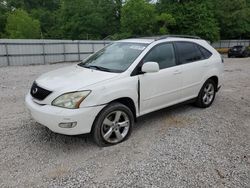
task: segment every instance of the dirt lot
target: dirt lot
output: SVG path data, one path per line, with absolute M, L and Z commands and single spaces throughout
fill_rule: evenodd
M 90 136 L 66 136 L 53 133 L 43 126 L 38 124 L 32 120 L 24 104 L 24 98 L 35 78 L 42 73 L 68 64 L 0 68 L 0 187 L 112 187 L 225 187 L 249 187 L 250 183 L 250 58 L 246 59 L 225 59 L 225 82 L 212 107 L 208 109 L 201 109 L 188 105 L 158 111 L 141 118 L 136 125 L 133 133 L 129 140 L 114 147 L 100 148 L 95 145 Z

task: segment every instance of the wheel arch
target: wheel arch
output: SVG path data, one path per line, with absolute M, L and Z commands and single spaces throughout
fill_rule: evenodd
M 218 89 L 219 78 L 216 76 L 212 76 L 208 78 L 205 82 L 208 80 L 213 80 L 215 82 L 216 86 L 216 88 L 215 88 L 217 93 Z
M 135 103 L 132 98 L 128 97 L 119 97 L 121 98 L 117 98 L 107 103 L 106 104 L 104 108 L 99 112 L 95 118 L 94 122 L 95 122 L 99 116 L 99 115 L 102 111 L 106 107 L 110 104 L 113 103 L 120 103 L 128 107 L 131 111 L 133 115 L 135 123 L 137 120 L 137 110 L 135 104 Z M 93 131 L 93 127 L 94 123 L 93 124 L 91 129 L 91 133 Z
M 108 103 L 109 104 L 116 102 L 120 103 L 126 106 L 132 111 L 135 121 L 136 121 L 137 117 L 136 107 L 134 102 L 133 99 L 132 99 L 128 97 L 120 97 L 122 98 L 118 98 L 113 100 Z

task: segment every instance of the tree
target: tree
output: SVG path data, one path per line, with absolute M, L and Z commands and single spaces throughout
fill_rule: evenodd
M 97 39 L 110 38 L 117 39 L 135 36 L 140 36 L 166 34 L 170 33 L 177 34 L 182 34 L 197 35 L 205 39 L 212 41 L 218 40 L 220 37 L 224 39 L 243 38 L 250 38 L 250 0 L 187 0 L 90 0 L 0 0 L 0 37 L 17 37 L 34 38 L 34 32 L 36 37 L 66 39 Z M 15 14 L 16 10 L 22 10 L 26 11 L 19 14 L 33 24 L 30 26 Z M 7 18 L 16 24 L 9 24 L 7 29 Z M 36 28 L 31 31 L 26 29 L 34 26 Z
M 212 9 L 212 5 L 210 1 L 205 2 L 201 0 L 175 0 L 162 0 L 157 4 L 157 8 L 161 13 L 167 12 L 172 14 L 176 21 L 176 26 L 170 31 L 173 33 L 178 34 L 197 35 L 203 38 L 211 41 L 215 41 L 219 39 L 219 29 L 218 24 Z
M 102 38 L 107 37 L 105 36 L 111 35 L 119 31 L 120 23 L 120 15 L 122 3 L 121 0 L 115 0 L 117 1 L 111 0 L 99 0 L 97 6 L 97 10 L 102 18 L 103 18 L 103 23 L 101 31 L 103 31 L 100 33 Z
M 13 9 L 23 9 L 29 12 L 33 9 L 38 9 L 43 8 L 48 10 L 53 11 L 58 9 L 60 4 L 60 0 L 4 0 L 7 4 L 8 8 Z
M 73 39 L 102 39 L 107 36 L 115 33 L 119 27 L 119 17 L 117 8 L 118 6 L 115 1 L 111 0 L 63 0 L 62 3 L 60 13 L 60 21 L 59 25 L 62 25 L 61 30 L 62 28 L 62 34 L 64 38 Z
M 155 32 L 156 20 L 156 14 L 154 5 L 149 3 L 144 0 L 128 0 L 122 8 L 121 15 L 121 32 L 123 33 L 127 33 L 128 37 L 130 35 L 139 35 L 137 36 L 151 35 Z
M 244 0 L 225 0 L 221 1 L 216 1 L 215 5 L 216 15 L 217 19 L 218 19 L 221 30 L 221 34 L 222 38 L 226 39 L 249 38 L 250 36 L 250 1 Z
M 56 38 L 60 37 L 55 33 L 58 33 L 59 29 L 58 28 L 57 22 L 58 20 L 57 11 L 51 11 L 47 9 L 41 8 L 39 9 L 32 9 L 30 15 L 33 18 L 39 20 L 41 29 L 41 37 L 44 38 Z
M 168 34 L 169 32 L 168 27 L 171 26 L 169 27 L 176 25 L 176 22 L 172 15 L 167 13 L 161 13 L 158 17 L 157 15 L 157 20 L 160 25 L 159 34 L 164 35 L 164 34 Z
M 49 38 L 55 38 L 57 32 L 55 31 L 57 24 L 57 11 L 59 10 L 60 6 L 60 0 L 17 0 L 19 1 L 13 0 L 2 0 L 4 1 L 9 12 L 10 12 L 17 9 L 22 9 L 28 12 L 30 16 L 31 17 L 35 19 L 39 20 L 41 27 L 42 37 Z
M 25 39 L 27 38 L 31 39 L 40 38 L 40 24 L 38 20 L 35 20 L 31 18 L 27 12 L 21 9 L 18 9 L 8 14 L 6 28 L 6 32 L 9 38 L 17 39 L 17 38 L 21 39 Z
M 3 37 L 4 35 L 4 30 L 6 23 L 7 16 L 6 15 L 7 10 L 6 3 L 2 0 L 0 0 L 0 37 Z

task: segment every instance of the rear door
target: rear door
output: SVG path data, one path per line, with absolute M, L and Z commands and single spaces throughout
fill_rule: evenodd
M 175 42 L 175 47 L 178 55 L 178 62 L 182 68 L 183 82 L 183 86 L 181 92 L 181 98 L 184 100 L 193 99 L 191 98 L 197 97 L 202 84 L 203 78 L 210 65 L 210 64 L 206 57 L 210 57 L 212 54 L 207 50 L 201 46 L 195 43 L 191 42 Z

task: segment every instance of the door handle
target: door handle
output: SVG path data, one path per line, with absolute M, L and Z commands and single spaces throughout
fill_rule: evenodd
M 173 73 L 175 75 L 183 73 L 179 70 L 175 70 Z

